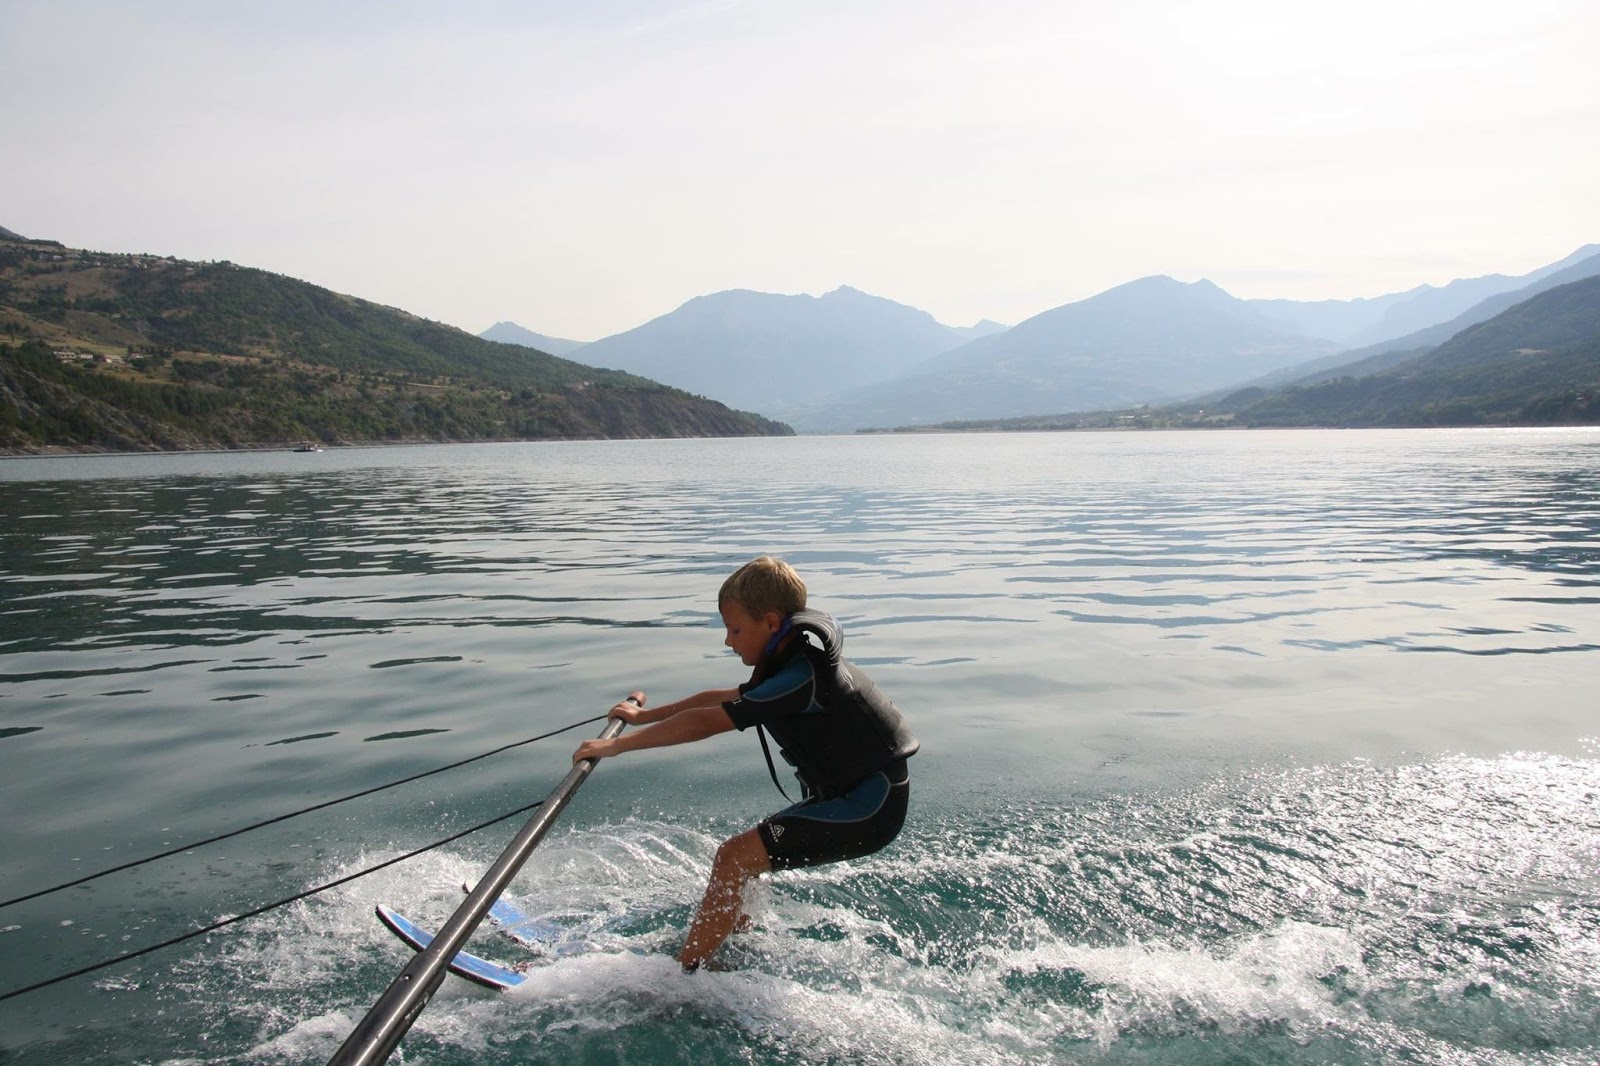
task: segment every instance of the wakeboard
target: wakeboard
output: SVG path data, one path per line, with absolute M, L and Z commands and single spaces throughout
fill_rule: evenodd
M 463 950 L 458 952 L 448 965 L 450 971 L 466 979 L 487 987 L 502 991 L 515 987 L 526 979 L 523 974 Z M 378 918 L 403 941 L 420 953 L 432 942 L 433 934 L 404 916 L 382 904 L 377 904 L 376 911 Z
M 558 911 L 543 917 L 533 917 L 502 896 L 490 906 L 490 921 L 499 931 L 539 957 L 539 965 L 588 954 L 599 947 L 588 937 L 595 917 L 568 911 Z M 461 892 L 472 893 L 472 885 L 462 882 Z
M 521 971 L 526 972 L 564 960 L 593 953 L 624 954 L 643 957 L 653 954 L 648 948 L 627 941 L 627 935 L 618 928 L 638 922 L 641 915 L 654 918 L 660 913 L 652 908 L 632 908 L 626 913 L 604 920 L 597 920 L 596 916 L 574 911 L 559 910 L 542 917 L 531 916 L 502 897 L 492 904 L 487 916 L 491 924 L 501 933 L 533 953 L 533 958 L 518 965 Z M 472 885 L 464 882 L 461 889 L 470 894 Z
M 504 934 L 525 947 L 536 949 L 545 948 L 562 937 L 564 928 L 549 919 L 530 916 L 502 898 L 496 898 L 487 914 L 490 921 Z M 470 893 L 471 885 L 463 882 L 462 891 Z

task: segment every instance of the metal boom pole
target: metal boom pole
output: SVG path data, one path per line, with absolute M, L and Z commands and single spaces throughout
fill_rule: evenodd
M 535 849 L 594 768 L 596 760 L 578 761 L 542 804 L 429 944 L 408 963 L 329 1061 L 329 1066 L 376 1066 L 385 1062 L 437 991 L 448 972 L 448 965 Z M 620 734 L 627 723 L 611 717 L 598 737 L 607 740 Z

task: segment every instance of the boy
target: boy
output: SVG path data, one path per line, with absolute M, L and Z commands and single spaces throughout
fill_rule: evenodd
M 741 921 L 743 887 L 765 872 L 822 864 L 871 854 L 894 840 L 903 823 L 910 794 L 906 759 L 919 748 L 899 712 L 862 672 L 841 657 L 842 634 L 831 616 L 806 609 L 806 588 L 797 573 L 784 561 L 765 555 L 739 568 L 722 585 L 717 602 L 726 630 L 725 644 L 753 669 L 750 680 L 734 689 L 705 691 L 647 711 L 642 692 L 611 709 L 612 716 L 645 728 L 607 740 L 588 740 L 575 751 L 574 761 L 607 757 L 630 751 L 695 741 L 734 729 L 756 726 L 774 783 L 778 782 L 762 729 L 770 731 L 804 787 L 803 799 L 723 843 L 716 854 L 706 891 L 677 960 L 690 972 L 707 960 Z

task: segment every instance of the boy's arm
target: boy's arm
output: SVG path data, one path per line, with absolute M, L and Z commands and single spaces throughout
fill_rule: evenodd
M 642 729 L 606 740 L 596 738 L 585 741 L 574 753 L 573 761 L 604 758 L 630 751 L 687 743 L 732 730 L 733 723 L 719 703 L 681 708 L 665 719 Z
M 635 725 L 647 725 L 665 720 L 685 711 L 709 707 L 718 707 L 739 697 L 738 688 L 703 691 L 671 703 L 648 709 L 642 706 L 644 697 L 642 692 L 635 692 L 631 698 L 636 698 L 637 702 L 633 703 L 625 701 L 612 708 L 610 715 Z

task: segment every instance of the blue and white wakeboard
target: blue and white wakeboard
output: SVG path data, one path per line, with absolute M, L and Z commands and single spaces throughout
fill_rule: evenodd
M 536 949 L 545 948 L 562 939 L 566 931 L 563 926 L 547 918 L 530 916 L 502 898 L 496 898 L 488 913 L 489 920 L 505 935 L 525 947 Z M 470 885 L 462 884 L 463 891 L 471 892 Z
M 447 965 L 452 973 L 479 984 L 502 991 L 515 987 L 525 979 L 523 974 L 465 951 L 459 951 Z M 403 941 L 419 953 L 432 942 L 433 935 L 404 916 L 382 904 L 377 904 L 376 911 L 378 918 Z
M 586 953 L 597 948 L 576 926 L 588 916 L 573 914 L 537 917 L 529 915 L 502 897 L 495 899 L 487 916 L 497 929 L 521 946 L 541 955 L 564 957 Z M 470 893 L 472 889 L 470 884 L 463 883 L 462 891 Z

